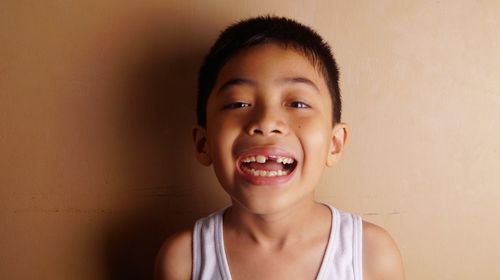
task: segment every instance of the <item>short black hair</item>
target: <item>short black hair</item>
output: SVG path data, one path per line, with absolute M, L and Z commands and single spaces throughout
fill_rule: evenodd
M 268 43 L 276 43 L 286 48 L 290 47 L 304 54 L 321 72 L 330 92 L 333 110 L 333 123 L 335 124 L 341 121 L 341 98 L 339 86 L 339 71 L 330 47 L 320 35 L 309 27 L 289 18 L 273 16 L 261 16 L 244 20 L 231 25 L 221 33 L 207 55 L 199 71 L 198 82 L 197 113 L 197 123 L 206 128 L 206 109 L 208 98 L 215 84 L 220 71 L 229 60 L 240 51 L 251 47 Z

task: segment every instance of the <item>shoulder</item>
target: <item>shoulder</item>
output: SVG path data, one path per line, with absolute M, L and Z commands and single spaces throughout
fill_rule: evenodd
M 396 244 L 387 231 L 377 225 L 364 221 L 363 222 L 363 272 L 365 280 L 375 280 L 379 279 L 390 280 L 404 280 L 404 274 L 402 260 L 399 250 Z
M 164 243 L 158 254 L 155 269 L 155 280 L 183 280 L 191 278 L 192 260 L 192 229 L 188 230 L 184 230 L 177 233 L 168 238 Z

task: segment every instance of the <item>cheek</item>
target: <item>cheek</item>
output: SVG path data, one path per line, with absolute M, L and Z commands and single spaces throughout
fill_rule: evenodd
M 304 160 L 312 162 L 314 164 L 307 164 L 308 172 L 316 173 L 317 172 L 321 172 L 321 167 L 325 166 L 330 145 L 330 138 L 331 130 L 324 121 L 316 119 L 317 120 L 311 120 L 301 124 L 302 125 L 297 125 L 296 130 L 299 135 L 299 138 L 304 151 Z
M 316 148 L 316 149 L 320 149 L 328 144 L 329 144 L 329 134 L 331 129 L 329 129 L 327 123 L 319 119 L 311 119 L 309 120 L 304 120 L 297 122 L 296 129 L 296 134 L 300 135 L 301 141 L 305 144 L 306 142 L 308 146 L 312 146 Z
M 208 134 L 209 148 L 211 157 L 212 157 L 214 169 L 217 173 L 223 173 L 227 175 L 234 170 L 234 160 L 232 152 L 235 141 L 239 134 L 239 130 L 237 125 L 233 121 L 225 119 L 213 119 L 213 124 L 211 128 L 209 128 Z

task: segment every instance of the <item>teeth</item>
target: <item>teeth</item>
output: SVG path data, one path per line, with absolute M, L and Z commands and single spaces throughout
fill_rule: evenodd
M 266 156 L 262 155 L 257 155 L 255 156 L 250 156 L 242 159 L 241 161 L 244 163 L 256 162 L 261 163 L 265 163 L 268 159 Z M 291 158 L 290 158 L 278 156 L 278 157 L 275 158 L 276 162 L 284 164 L 291 164 L 295 161 Z
M 248 157 L 244 158 L 243 157 L 242 162 L 246 163 L 255 162 L 256 160 L 255 156 L 252 156 Z
M 243 168 L 244 171 L 249 174 L 255 176 L 267 177 L 284 176 L 288 175 L 289 172 L 288 171 L 276 170 L 270 171 L 262 170 L 258 170 L 247 168 Z
M 258 163 L 265 163 L 266 161 L 266 157 L 261 155 L 257 155 L 255 158 Z
M 280 157 L 277 159 L 277 163 L 278 162 L 285 164 L 290 164 L 294 162 L 294 160 L 292 158 Z
M 278 157 L 276 161 L 279 163 L 288 164 L 290 164 L 294 162 L 295 161 L 291 158 L 282 157 Z

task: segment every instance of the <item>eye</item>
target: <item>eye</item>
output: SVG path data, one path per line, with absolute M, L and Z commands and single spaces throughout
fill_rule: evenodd
M 252 106 L 248 103 L 242 102 L 234 102 L 223 106 L 222 110 L 223 109 L 234 109 L 248 107 Z
M 301 108 L 299 109 L 308 108 L 312 108 L 309 105 L 301 101 L 295 101 L 291 102 L 289 106 L 295 108 Z

